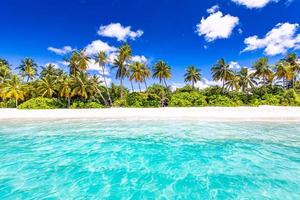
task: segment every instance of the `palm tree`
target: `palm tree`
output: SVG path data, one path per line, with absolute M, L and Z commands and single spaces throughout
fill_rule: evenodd
M 0 59 L 0 83 L 5 82 L 3 81 L 7 79 L 12 75 L 11 70 L 7 61 Z
M 240 88 L 240 84 L 239 86 L 240 81 L 240 77 L 239 76 L 234 74 L 225 84 L 225 85 L 228 90 L 239 90 Z
M 250 75 L 248 68 L 244 67 L 243 67 L 238 74 L 239 80 L 239 86 L 244 93 L 249 87 L 252 88 L 256 85 L 256 83 L 252 75 L 251 73 Z
M 1 93 L 1 95 L 4 99 L 8 98 L 10 99 L 14 99 L 16 104 L 15 104 L 17 108 L 18 104 L 18 100 L 24 100 L 25 94 L 24 88 L 20 80 L 20 78 L 16 75 L 12 75 L 12 77 L 11 78 L 6 80 L 3 85 Z
M 59 96 L 64 98 L 67 99 L 68 103 L 68 107 L 70 107 L 71 100 L 72 84 L 72 78 L 69 76 L 63 75 L 59 77 Z
M 108 104 L 106 100 L 102 94 L 101 90 L 99 88 L 102 82 L 103 81 L 100 81 L 99 77 L 98 77 L 95 75 L 93 75 L 90 79 L 90 84 L 91 88 L 90 92 L 91 90 L 92 95 L 97 94 L 99 94 L 105 105 L 107 106 Z
M 144 82 L 146 77 L 144 76 L 146 76 L 145 69 L 146 68 L 144 63 L 140 62 L 135 62 L 131 64 L 131 73 L 130 78 L 131 82 L 133 80 L 138 83 L 139 90 L 141 93 L 141 90 L 140 83 Z
M 223 93 L 224 91 L 225 82 L 232 80 L 234 76 L 234 72 L 230 69 L 230 65 L 226 63 L 224 59 L 222 58 L 213 66 L 211 70 L 212 72 L 212 76 L 214 81 L 222 81 L 222 89 Z
M 55 77 L 59 76 L 63 74 L 63 71 L 55 66 L 54 64 L 48 64 L 44 67 L 42 67 L 42 69 L 40 73 L 40 77 L 42 78 L 48 76 L 55 76 Z
M 79 71 L 85 71 L 89 68 L 88 67 L 90 61 L 90 57 L 86 55 L 85 50 L 81 50 L 78 54 L 78 67 Z
M 23 77 L 27 77 L 27 81 L 26 81 L 27 83 L 30 79 L 32 80 L 37 74 L 37 65 L 34 61 L 34 60 L 30 58 L 26 58 L 21 61 L 21 65 L 17 68 L 19 69 L 21 74 Z
M 77 74 L 72 76 L 73 84 L 73 88 L 71 93 L 71 97 L 78 96 L 82 98 L 87 99 L 91 90 L 91 85 L 89 81 L 88 75 L 85 72 L 81 71 L 82 72 L 77 72 Z
M 194 86 L 196 82 L 201 81 L 201 75 L 200 70 L 195 67 L 195 66 L 192 65 L 190 66 L 186 69 L 186 72 L 184 76 L 185 78 L 185 82 L 191 82 L 193 90 L 194 88 Z
M 45 76 L 45 77 L 41 79 L 38 83 L 38 87 L 37 89 L 39 93 L 40 93 L 42 97 L 46 97 L 51 98 L 56 94 L 57 88 L 57 81 L 56 77 L 50 76 Z
M 144 79 L 145 88 L 147 91 L 148 86 L 147 88 L 147 84 L 146 79 L 151 77 L 151 71 L 150 70 L 146 64 L 145 62 L 143 66 L 145 67 L 143 67 Z
M 73 51 L 71 55 L 68 59 L 66 59 L 67 64 L 68 63 L 69 69 L 69 73 L 70 77 L 72 75 L 76 75 L 79 70 L 79 53 L 77 51 Z
M 106 92 L 109 100 L 109 104 L 111 107 L 112 103 L 112 102 L 110 94 L 107 83 L 106 78 L 105 71 L 105 67 L 108 62 L 107 58 L 107 54 L 103 51 L 100 51 L 95 57 L 95 63 L 98 63 L 100 68 L 101 68 L 102 72 L 102 76 L 105 84 Z
M 264 57 L 265 58 L 260 58 L 254 63 L 253 67 L 255 71 L 253 74 L 253 77 L 256 77 L 258 79 L 262 79 L 262 84 L 266 85 L 271 81 L 268 81 L 272 78 L 273 74 L 272 70 L 271 70 L 269 65 L 268 64 L 268 58 Z
M 280 61 L 276 66 L 275 77 L 279 78 L 277 79 L 282 79 L 282 86 L 283 88 L 287 88 L 288 87 L 287 82 L 292 81 L 294 77 L 294 75 L 293 68 L 289 62 L 284 61 Z
M 289 54 L 282 60 L 286 62 L 291 66 L 291 70 L 293 74 L 291 75 L 293 76 L 291 82 L 293 89 L 296 81 L 296 79 L 297 77 L 300 72 L 300 66 L 297 55 L 295 54 L 297 53 L 292 53 L 290 54 Z
M 164 82 L 166 88 L 167 86 L 168 88 L 166 81 L 166 80 L 171 78 L 171 67 L 165 62 L 161 60 L 162 61 L 158 61 L 154 66 L 153 71 L 153 78 L 155 78 L 159 79 L 159 82 L 162 86 Z
M 126 45 L 122 45 L 119 49 L 119 52 L 117 56 L 117 58 L 115 58 L 113 64 L 113 68 L 116 68 L 117 70 L 116 75 L 116 79 L 120 79 L 121 93 L 120 97 L 123 98 L 123 82 L 124 78 L 128 75 L 128 67 L 131 56 L 131 48 L 128 44 L 124 44 Z

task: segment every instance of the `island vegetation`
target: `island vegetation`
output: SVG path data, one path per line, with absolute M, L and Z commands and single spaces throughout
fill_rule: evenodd
M 89 74 L 88 65 L 92 58 L 85 54 L 85 50 L 72 52 L 66 59 L 69 71 L 64 71 L 52 64 L 40 67 L 30 58 L 23 59 L 18 67 L 14 68 L 4 59 L 0 59 L 0 108 L 36 109 L 75 108 L 134 107 L 164 107 L 168 106 L 179 107 L 222 106 L 256 106 L 263 105 L 300 106 L 300 83 L 299 78 L 300 70 L 299 59 L 295 53 L 288 54 L 274 65 L 270 65 L 266 57 L 260 58 L 250 67 L 244 67 L 235 71 L 223 58 L 216 62 L 211 69 L 212 78 L 221 84 L 201 89 L 197 88 L 197 82 L 202 80 L 201 70 L 193 65 L 187 67 L 183 79 L 188 85 L 172 91 L 168 82 L 172 77 L 172 69 L 164 60 L 156 61 L 151 68 L 145 62 L 132 62 L 132 49 L 127 43 L 119 48 L 116 58 L 111 62 L 105 52 L 99 52 L 93 59 L 99 67 L 99 74 Z M 108 84 L 104 70 L 109 67 L 115 72 L 115 78 L 120 82 Z M 152 78 L 157 80 L 157 84 L 148 85 L 146 81 Z M 123 86 L 126 79 L 132 84 L 130 89 Z M 133 84 L 138 84 L 139 91 L 134 91 Z M 145 89 L 141 90 L 141 84 Z

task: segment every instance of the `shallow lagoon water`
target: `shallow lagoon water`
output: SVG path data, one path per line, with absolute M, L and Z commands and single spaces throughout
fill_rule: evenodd
M 0 121 L 0 199 L 300 199 L 300 123 L 258 122 L 220 122 L 174 121 L 138 120 L 133 121 L 99 120 L 63 120 L 61 121 Z

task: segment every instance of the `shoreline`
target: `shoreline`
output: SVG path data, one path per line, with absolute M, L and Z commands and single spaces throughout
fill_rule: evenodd
M 94 109 L 64 109 L 42 110 L 23 110 L 6 108 L 0 109 L 0 121 L 7 120 L 51 120 L 74 119 L 105 119 L 128 120 L 185 120 L 208 121 L 289 121 L 300 122 L 300 107 L 287 107 L 265 106 L 261 106 L 259 107 L 194 107 L 188 108 L 184 107 L 180 108 L 175 108 L 171 107 L 165 108 L 116 108 Z

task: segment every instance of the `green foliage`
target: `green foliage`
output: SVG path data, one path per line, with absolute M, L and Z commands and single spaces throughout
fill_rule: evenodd
M 127 102 L 125 98 L 121 99 L 119 99 L 114 101 L 113 104 L 114 107 L 124 107 L 128 106 Z
M 59 108 L 59 106 L 57 102 L 53 99 L 47 98 L 39 97 L 37 98 L 33 98 L 23 103 L 18 106 L 18 109 L 52 109 Z
M 229 97 L 222 95 L 224 96 L 220 95 L 212 95 L 214 96 L 210 96 L 206 99 L 208 100 L 208 104 L 211 106 L 222 106 L 226 107 L 235 106 L 239 106 L 236 102 L 232 101 Z
M 15 101 L 13 100 L 8 100 L 10 101 L 6 101 L 0 102 L 0 108 L 15 108 Z
M 74 101 L 70 107 L 72 109 L 81 109 L 96 108 L 103 108 L 103 105 L 100 104 L 95 102 L 89 102 L 75 101 L 75 103 Z
M 184 92 L 180 93 L 176 93 L 172 95 L 170 102 L 170 106 L 188 107 L 195 106 L 195 107 L 200 106 L 206 106 L 207 104 L 206 97 L 201 94 L 202 93 L 197 92 L 193 92 L 189 93 L 187 92 Z
M 133 107 L 159 107 L 160 103 L 160 99 L 158 95 L 155 94 L 141 93 L 134 92 L 127 95 L 127 102 L 128 106 Z

